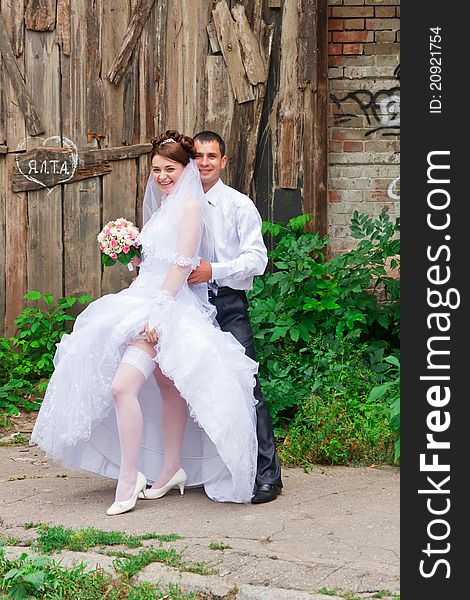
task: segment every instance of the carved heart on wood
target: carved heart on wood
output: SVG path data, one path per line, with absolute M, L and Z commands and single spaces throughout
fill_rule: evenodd
M 23 139 L 18 146 L 16 157 L 16 165 L 19 173 L 28 180 L 33 182 L 47 189 L 49 194 L 56 186 L 71 180 L 75 175 L 78 165 L 78 151 L 76 146 L 70 139 L 59 136 L 51 136 L 47 138 L 36 137 Z M 42 144 L 23 154 L 21 152 L 32 139 L 36 142 L 42 142 Z

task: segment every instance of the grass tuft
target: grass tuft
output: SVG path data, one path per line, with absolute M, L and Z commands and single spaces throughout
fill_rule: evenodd
M 177 534 L 163 534 L 150 533 L 139 536 L 116 531 L 106 532 L 97 529 L 91 528 L 75 530 L 59 526 L 49 526 L 42 524 L 33 526 L 37 529 L 38 535 L 34 547 L 43 553 L 48 554 L 66 549 L 82 552 L 94 547 L 100 547 L 122 545 L 131 548 L 135 548 L 142 547 L 142 540 L 173 541 L 182 538 Z

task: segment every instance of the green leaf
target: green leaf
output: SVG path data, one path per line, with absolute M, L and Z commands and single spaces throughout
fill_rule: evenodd
M 319 306 L 319 301 L 314 298 L 310 298 L 302 305 L 303 310 L 309 311 L 317 309 Z
M 394 454 L 395 461 L 398 461 L 400 458 L 400 440 L 399 438 L 395 441 L 394 445 L 395 455 Z
M 306 213 L 301 215 L 300 215 L 289 220 L 288 224 L 288 228 L 294 231 L 298 231 L 304 229 L 305 225 L 313 219 L 313 214 Z
M 25 585 L 20 583 L 21 584 L 17 584 L 9 590 L 9 596 L 11 600 L 29 600 L 35 597 L 31 597 L 28 592 Z
M 102 264 L 105 266 L 111 266 L 115 264 L 116 260 L 113 259 L 109 256 L 103 253 L 101 256 Z
M 130 262 L 131 258 L 130 256 L 129 258 L 129 254 L 120 253 L 117 260 L 122 264 L 126 265 Z
M 42 294 L 40 292 L 36 291 L 31 291 L 27 293 L 24 296 L 25 299 L 38 300 L 40 299 Z
M 60 301 L 60 306 L 63 308 L 68 308 L 73 307 L 77 300 L 75 297 L 68 297 L 66 298 L 61 298 Z
M 12 568 L 14 569 L 10 569 L 3 577 L 5 581 L 9 581 L 8 580 L 16 577 L 20 571 L 18 568 Z
M 400 363 L 398 359 L 394 356 L 389 356 L 384 359 L 384 360 L 389 363 L 399 368 L 400 367 Z
M 299 338 L 300 334 L 300 332 L 298 328 L 292 328 L 290 331 L 290 338 L 295 342 L 297 342 Z
M 53 295 L 49 294 L 44 294 L 43 297 L 45 301 L 48 305 L 52 305 L 53 303 Z
M 289 264 L 285 262 L 281 261 L 278 261 L 274 262 L 275 266 L 279 268 L 280 269 L 287 269 L 289 268 Z
M 288 327 L 276 327 L 273 332 L 271 336 L 270 341 L 275 341 L 281 338 L 285 337 L 286 334 L 288 330 Z
M 384 396 L 392 385 L 395 383 L 393 382 L 386 382 L 386 383 L 376 386 L 372 389 L 369 395 L 368 400 L 372 402 Z
M 322 308 L 329 309 L 334 309 L 339 307 L 339 306 L 336 301 L 336 298 L 327 296 L 321 299 L 320 305 Z
M 44 583 L 45 579 L 45 573 L 41 571 L 37 571 L 37 572 L 30 573 L 23 576 L 23 580 L 26 582 L 30 583 L 32 585 L 38 590 L 41 588 Z

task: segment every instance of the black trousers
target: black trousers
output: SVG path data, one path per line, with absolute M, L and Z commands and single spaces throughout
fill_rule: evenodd
M 256 361 L 253 335 L 248 314 L 248 303 L 245 292 L 225 287 L 220 287 L 217 296 L 209 293 L 210 302 L 217 308 L 217 320 L 222 330 L 231 333 L 245 348 L 246 354 Z M 266 401 L 262 393 L 258 377 L 256 377 L 256 385 L 254 391 L 254 395 L 258 402 L 256 406 L 257 416 L 257 427 L 258 453 L 256 485 L 274 484 L 282 487 L 280 462 L 276 452 L 272 424 Z

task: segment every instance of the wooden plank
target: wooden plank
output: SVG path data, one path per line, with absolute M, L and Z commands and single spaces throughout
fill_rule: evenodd
M 2 0 L 1 5 L 1 12 L 5 22 L 6 28 L 10 38 L 12 48 L 16 57 L 22 56 L 24 49 L 24 31 L 25 3 L 17 0 Z
M 245 7 L 241 4 L 237 4 L 232 9 L 232 14 L 236 22 L 238 29 L 238 37 L 242 50 L 242 59 L 249 82 L 254 85 L 265 82 L 267 78 L 267 71 L 265 62 L 260 51 L 259 41 L 255 36 L 249 24 L 245 12 Z
M 136 187 L 137 173 L 135 160 L 117 162 L 114 167 L 112 177 L 103 180 L 103 210 L 102 214 L 103 224 L 121 217 L 128 219 L 135 223 L 136 211 Z M 107 267 L 103 269 L 101 284 L 103 294 L 116 292 L 128 286 L 132 279 L 132 275 L 124 265 L 115 265 L 112 267 Z
M 99 27 L 102 11 L 102 0 L 96 0 L 92 3 L 74 2 L 70 17 L 70 55 L 62 55 L 63 80 L 62 109 L 64 135 L 72 140 L 78 146 L 80 160 L 85 149 L 98 145 L 95 137 L 88 143 L 88 134 L 91 124 L 93 132 L 106 134 L 106 130 L 101 132 L 100 118 L 105 109 L 97 106 L 96 78 L 101 71 L 101 58 L 102 38 Z M 65 295 L 87 292 L 94 298 L 101 296 L 101 265 L 96 253 L 96 237 L 101 228 L 100 212 L 101 198 L 101 181 L 96 177 L 63 185 L 64 284 Z M 87 98 L 87 79 L 91 77 L 91 88 L 94 101 Z M 92 115 L 92 107 L 97 107 L 98 115 Z M 80 163 L 78 173 L 87 166 Z
M 167 24 L 169 7 L 167 2 L 158 2 L 155 6 L 155 15 L 152 46 L 154 63 L 153 70 L 150 71 L 152 79 L 150 81 L 154 82 L 155 103 L 152 109 L 154 116 L 154 125 L 152 135 L 156 135 L 165 129 L 168 125 L 166 110 L 166 84 L 167 80 L 166 73 L 166 66 L 167 54 L 166 50 L 167 40 Z M 141 90 L 145 88 L 148 78 L 144 83 L 141 78 Z M 146 138 L 146 142 L 150 140 L 151 136 Z M 141 53 L 144 48 L 141 47 Z
M 135 221 L 136 191 L 136 170 L 135 159 L 118 161 L 114 164 L 112 176 L 103 179 L 102 184 L 101 226 L 108 222 L 122 216 L 132 221 Z M 112 59 L 118 52 L 127 30 L 130 19 L 130 8 L 127 2 L 114 5 L 104 1 L 102 17 L 102 46 L 108 50 L 102 53 L 102 60 L 101 73 L 109 73 Z M 105 138 L 102 145 L 111 148 L 123 145 L 124 141 L 124 86 L 117 87 L 105 82 L 104 88 L 105 114 L 107 118 L 105 134 Z M 124 265 L 116 265 L 110 268 L 103 268 L 101 272 L 101 294 L 117 292 L 127 286 L 131 280 L 131 274 Z M 129 77 L 129 73 L 125 73 L 124 80 Z M 97 230 L 95 236 L 100 232 Z M 93 243 L 96 244 L 96 238 Z
M 3 158 L 0 159 L 0 337 L 4 337 L 6 297 L 6 289 L 5 266 L 6 258 L 5 223 L 6 213 L 5 215 L 6 201 L 7 173 L 6 172 L 6 160 Z
M 5 114 L 4 112 L 6 143 L 10 151 L 15 151 L 24 141 L 26 135 L 25 120 L 17 99 L 15 90 L 12 82 L 7 74 L 6 69 L 0 68 L 0 78 L 3 82 L 5 105 Z M 19 26 L 16 21 L 19 16 L 24 17 L 24 7 L 23 3 L 19 3 L 15 0 L 2 0 L 2 7 L 1 16 L 3 17 L 8 33 L 12 32 L 11 42 L 14 48 L 16 43 L 15 54 L 18 48 L 18 44 L 21 44 L 21 50 L 18 54 L 23 54 L 24 44 L 24 21 Z M 18 65 L 23 75 L 24 72 L 24 60 L 19 60 Z
M 268 7 L 271 8 L 281 8 L 282 6 L 282 0 L 268 0 Z
M 124 78 L 123 93 L 123 128 L 122 141 L 126 144 L 132 145 L 139 141 L 140 135 L 139 104 L 138 106 L 139 98 L 138 92 L 139 78 L 139 52 L 135 52 L 130 61 L 131 65 Z
M 78 198 L 73 195 L 66 196 L 70 200 L 65 208 L 65 217 L 67 221 L 67 226 L 64 230 L 65 281 L 65 291 L 68 296 L 89 295 L 94 298 L 98 298 L 101 294 L 101 257 L 96 237 L 100 230 L 100 189 L 101 185 L 98 179 L 89 179 L 75 185 Z
M 135 222 L 140 229 L 143 225 L 142 216 L 143 202 L 146 188 L 150 172 L 150 155 L 142 155 L 136 160 L 137 168 L 137 197 Z
M 60 189 L 55 189 L 49 194 L 45 191 L 34 191 L 28 192 L 28 260 L 27 265 L 28 289 L 53 294 L 56 299 L 63 295 L 62 242 L 62 201 Z
M 28 218 L 26 193 L 17 194 L 11 191 L 10 186 L 6 185 L 4 189 L 5 197 L 5 245 L 8 250 L 5 255 L 5 276 L 6 282 L 5 305 L 5 321 L 4 336 L 8 337 L 15 334 L 16 328 L 14 321 L 23 308 L 23 298 L 27 290 L 27 236 Z M 9 154 L 5 157 L 6 165 L 6 175 L 7 183 L 11 178 L 14 168 L 15 159 L 13 155 Z
M 181 2 L 174 3 L 167 13 L 166 33 L 164 59 L 164 69 L 162 79 L 164 82 L 164 89 L 162 123 L 162 129 L 176 129 L 184 132 L 188 131 L 185 126 L 182 99 L 184 87 L 183 75 L 184 71 L 183 59 L 185 51 L 182 33 L 184 32 L 183 14 Z
M 205 58 L 207 54 L 208 43 L 206 27 L 210 17 L 211 2 L 197 3 L 192 0 L 180 0 L 177 7 L 173 5 L 167 16 L 164 76 L 165 82 L 165 88 L 162 124 L 164 128 L 175 128 L 189 135 L 200 130 L 204 121 L 203 107 L 204 97 L 204 90 L 201 84 L 204 80 L 205 64 Z
M 160 2 L 153 6 L 148 17 L 140 38 L 138 62 L 138 71 L 136 112 L 139 123 L 135 130 L 139 132 L 139 142 L 148 141 L 155 135 L 156 131 L 155 123 L 158 104 L 157 89 L 157 80 L 159 73 L 157 66 L 157 59 L 160 48 L 157 49 L 157 41 L 156 32 L 160 26 L 157 21 L 157 16 Z
M 248 79 L 243 62 L 241 53 L 236 25 L 231 16 L 229 9 L 225 0 L 220 0 L 212 12 L 221 51 L 227 66 L 235 97 L 238 103 L 242 103 L 254 100 L 255 96 L 251 85 Z
M 264 100 L 266 92 L 266 84 L 260 83 L 255 88 L 256 96 L 254 102 L 235 105 L 231 125 L 231 132 L 227 142 L 231 159 L 228 164 L 227 172 L 232 185 L 238 189 L 254 198 L 253 177 L 260 126 Z M 261 28 L 261 35 L 263 51 L 269 69 L 274 29 L 273 25 L 267 26 L 263 22 Z
M 43 31 L 51 31 L 55 29 L 56 19 L 56 0 L 26 0 L 25 19 L 26 29 L 42 32 Z
M 214 131 L 220 134 L 224 140 L 229 138 L 232 117 L 234 108 L 235 100 L 232 87 L 229 81 L 227 68 L 223 57 L 219 55 L 212 56 L 208 55 L 206 61 L 206 79 L 205 120 L 204 129 Z
M 279 186 L 283 188 L 296 189 L 298 185 L 300 143 L 299 97 L 296 65 L 298 58 L 297 50 L 298 28 L 298 8 L 296 2 L 285 2 L 283 11 L 281 41 L 281 54 L 278 101 L 279 138 L 278 153 L 278 176 Z
M 87 135 L 88 131 L 87 124 L 86 92 L 87 88 L 85 84 L 87 80 L 87 56 L 86 52 L 87 42 L 87 16 L 86 11 L 82 3 L 75 3 L 73 11 L 69 12 L 70 20 L 70 54 L 61 54 L 62 90 L 61 98 L 62 118 L 62 128 L 63 136 L 73 141 L 80 150 L 86 147 L 88 142 Z
M 15 57 L 7 34 L 4 20 L 0 12 L 0 52 L 7 71 L 16 94 L 17 100 L 22 110 L 25 120 L 27 129 L 30 135 L 37 135 L 45 131 L 37 110 L 31 96 L 27 90 Z
M 100 0 L 87 7 L 86 14 L 86 44 L 84 49 L 86 57 L 86 123 L 82 124 L 87 127 L 87 136 L 88 146 L 95 146 L 99 147 L 100 140 L 105 136 L 104 96 L 103 83 L 100 77 L 102 44 L 101 41 L 101 14 L 102 0 Z
M 136 43 L 134 50 L 130 56 L 124 72 L 123 83 L 123 123 L 122 140 L 124 144 L 131 145 L 140 141 L 139 94 L 139 62 L 140 56 L 141 38 L 147 19 L 146 19 Z M 137 10 L 142 0 L 130 0 L 130 7 L 131 15 L 135 14 L 136 8 Z
M 112 170 L 111 166 L 106 162 L 92 165 L 87 165 L 78 168 L 74 176 L 69 180 L 61 183 L 55 184 L 52 180 L 48 186 L 45 186 L 52 189 L 59 185 L 66 185 L 66 189 L 70 188 L 74 183 L 88 179 L 110 174 Z M 25 179 L 23 175 L 15 170 L 11 185 L 13 191 L 17 192 L 22 191 L 31 191 L 44 189 L 44 186 L 39 183 Z
M 157 71 L 157 54 L 161 50 L 156 48 L 156 32 L 161 27 L 158 23 L 159 10 L 162 4 L 167 3 L 157 2 L 153 6 L 148 16 L 140 37 L 138 49 L 135 53 L 135 57 L 138 62 L 138 74 L 136 94 L 136 115 L 138 122 L 135 123 L 135 130 L 139 136 L 139 140 L 148 142 L 155 134 L 155 115 L 157 104 L 157 91 L 156 87 Z M 135 158 L 136 178 L 134 217 L 133 221 L 137 227 L 142 228 L 142 212 L 144 195 L 150 169 L 150 153 L 153 146 L 150 142 L 128 147 L 129 152 L 125 158 Z
M 102 47 L 107 49 L 101 53 L 101 73 L 108 73 L 110 70 L 112 57 L 116 55 L 126 32 L 129 19 L 129 8 L 127 2 L 115 5 L 108 2 L 103 2 L 102 11 Z M 124 144 L 124 134 L 123 136 L 124 124 L 123 89 L 108 84 L 103 86 L 104 94 L 105 136 L 102 146 L 118 146 Z
M 27 273 L 28 289 L 52 294 L 56 298 L 63 296 L 62 239 L 62 194 L 60 188 L 55 188 L 50 191 L 43 189 L 28 192 L 28 254 Z M 25 68 L 28 90 L 40 106 L 47 107 L 43 121 L 45 134 L 53 139 L 61 133 L 60 112 L 60 72 L 59 49 L 55 41 L 55 34 L 51 32 L 41 32 L 28 30 L 25 40 Z M 57 149 L 51 152 L 51 159 L 63 157 L 65 166 L 72 170 L 72 151 L 61 152 Z M 39 159 L 48 157 L 48 151 L 38 148 L 33 150 Z M 46 169 L 53 171 L 60 163 L 46 162 Z M 40 140 L 27 140 L 27 149 Z M 36 177 L 39 182 L 41 175 L 37 172 Z M 62 172 L 63 179 L 69 176 Z
M 4 145 L 0 145 L 0 154 L 6 154 L 8 150 L 8 147 Z
M 42 32 L 28 31 L 25 40 L 25 77 L 28 93 L 37 102 L 39 106 L 46 107 L 42 121 L 42 125 L 45 136 L 59 136 L 61 131 L 60 112 L 60 69 L 59 50 L 55 40 L 55 35 L 49 32 Z M 36 144 L 35 140 L 27 140 L 26 147 L 31 143 Z M 52 146 L 58 145 L 51 142 Z
M 221 52 L 221 50 L 217 36 L 217 34 L 215 26 L 212 20 L 207 26 L 206 29 L 208 34 L 211 51 L 214 54 Z
M 64 55 L 69 56 L 71 52 L 71 0 L 57 0 L 57 22 L 56 26 L 57 38 L 57 42 L 60 46 Z
M 94 149 L 85 151 L 82 156 L 84 163 L 88 165 L 95 164 L 102 161 L 113 161 L 134 158 L 136 158 L 144 154 L 150 153 L 153 147 L 151 143 L 145 143 L 143 144 L 139 144 L 127 146 L 112 147 L 100 149 Z
M 7 149 L 6 143 L 7 135 L 7 102 L 5 93 L 3 80 L 4 76 L 3 68 L 0 72 L 0 154 L 6 153 Z
M 298 45 L 298 57 L 305 57 L 297 62 L 297 76 L 299 88 L 304 89 L 309 83 L 312 89 L 316 89 L 316 73 L 317 51 L 317 6 L 318 0 L 300 0 Z
M 314 221 L 312 225 L 319 234 L 326 235 L 328 231 L 328 187 L 327 183 L 328 175 L 328 112 L 329 108 L 328 101 L 329 97 L 328 88 L 328 40 L 327 36 L 328 4 L 327 0 L 317 0 L 316 38 L 317 42 L 316 54 L 317 58 L 316 69 L 315 103 L 313 112 L 314 118 L 314 146 L 313 161 L 314 185 L 311 196 L 307 198 L 307 207 L 314 215 Z
M 108 78 L 110 82 L 117 86 L 121 80 L 128 65 L 148 16 L 153 6 L 155 0 L 138 0 L 133 12 L 132 16 L 123 41 L 108 73 Z

